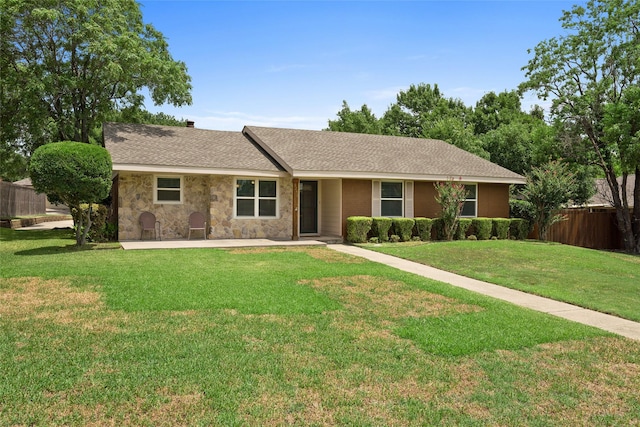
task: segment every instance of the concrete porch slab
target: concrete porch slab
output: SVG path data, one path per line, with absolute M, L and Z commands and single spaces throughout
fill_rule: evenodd
M 283 241 L 279 240 L 261 239 L 221 239 L 201 240 L 138 240 L 120 241 L 121 246 L 126 250 L 157 249 L 188 248 L 235 248 L 258 247 L 269 247 L 284 246 L 288 247 L 301 246 L 326 246 L 325 242 L 314 240 Z

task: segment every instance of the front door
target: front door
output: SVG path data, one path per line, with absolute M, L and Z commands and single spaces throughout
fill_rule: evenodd
M 311 234 L 318 233 L 318 181 L 304 181 L 300 180 L 300 234 Z

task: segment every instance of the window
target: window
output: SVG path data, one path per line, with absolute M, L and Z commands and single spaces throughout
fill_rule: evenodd
M 182 203 L 182 177 L 178 176 L 155 176 L 154 203 L 162 203 L 177 204 Z
M 383 182 L 381 184 L 381 216 L 386 217 L 403 217 L 403 207 L 404 203 L 403 196 L 403 182 Z
M 467 197 L 464 203 L 461 213 L 462 217 L 477 217 L 477 184 L 465 184 L 465 188 L 467 191 Z
M 277 181 L 273 180 L 236 179 L 236 217 L 277 217 Z

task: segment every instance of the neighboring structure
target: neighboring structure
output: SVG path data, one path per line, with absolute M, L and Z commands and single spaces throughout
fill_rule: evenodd
M 611 189 L 605 178 L 595 179 L 596 194 L 587 202 L 587 207 L 592 209 L 601 208 L 614 210 L 613 196 L 612 195 Z M 635 174 L 632 174 L 627 177 L 626 199 L 630 208 L 634 207 Z M 619 188 L 622 188 L 622 176 L 617 179 Z
M 607 181 L 603 178 L 595 180 L 596 194 L 583 206 L 575 206 L 565 209 L 561 213 L 567 219 L 552 225 L 547 237 L 549 241 L 595 249 L 603 249 L 614 250 L 625 249 L 622 235 L 617 225 L 616 211 L 613 205 L 613 198 Z M 634 207 L 633 195 L 634 191 L 635 175 L 629 175 L 627 181 L 627 200 L 630 210 Z M 618 185 L 622 186 L 622 178 L 618 178 Z
M 0 218 L 7 219 L 19 216 L 46 214 L 46 210 L 47 202 L 46 195 L 36 193 L 31 183 L 31 180 L 27 178 L 13 183 L 5 182 L 0 179 Z
M 138 217 L 144 211 L 152 211 L 161 224 L 163 238 L 186 238 L 189 214 L 194 211 L 206 213 L 210 238 L 252 238 L 297 239 L 301 236 L 345 236 L 346 217 L 356 215 L 373 216 L 436 217 L 439 213 L 433 182 L 452 178 L 468 185 L 470 194 L 463 211 L 464 216 L 509 217 L 509 185 L 524 183 L 524 177 L 442 141 L 377 135 L 270 128 L 246 126 L 241 133 L 150 125 L 107 123 L 103 126 L 105 146 L 112 156 L 114 175 L 114 201 L 117 205 L 119 240 L 137 239 L 140 235 Z

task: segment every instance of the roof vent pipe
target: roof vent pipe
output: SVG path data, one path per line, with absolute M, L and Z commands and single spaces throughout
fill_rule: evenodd
M 187 120 L 186 125 L 187 128 L 194 128 L 195 126 L 195 122 L 191 120 Z

